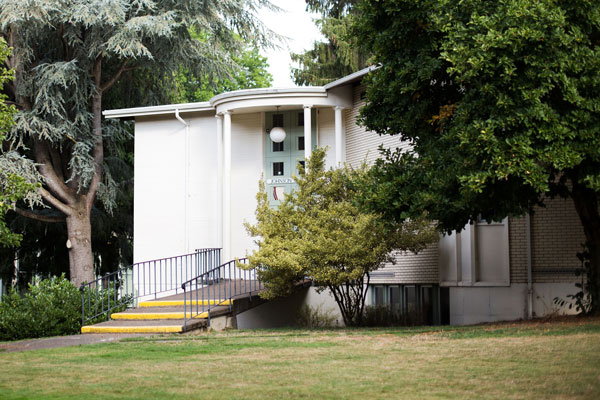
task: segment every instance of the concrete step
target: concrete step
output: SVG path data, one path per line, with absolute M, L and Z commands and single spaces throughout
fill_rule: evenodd
M 184 322 L 182 318 L 178 320 L 113 320 L 93 325 L 81 327 L 81 334 L 91 333 L 155 333 L 159 334 L 164 333 L 180 333 L 184 332 Z M 207 319 L 195 319 L 187 321 L 187 330 L 199 329 L 207 325 Z
M 193 312 L 186 312 L 185 314 L 183 310 L 179 311 L 171 312 L 140 312 L 140 309 L 136 309 L 129 312 L 123 312 L 111 314 L 111 319 L 114 320 L 175 320 L 184 319 L 187 314 L 187 319 L 194 318 L 208 318 L 208 312 L 200 312 L 197 316 L 195 311 Z
M 183 307 L 184 305 L 184 300 L 168 300 L 163 299 L 159 300 L 142 301 L 137 306 L 141 308 L 150 307 L 176 307 L 178 306 Z M 185 304 L 189 307 L 190 305 L 194 306 L 199 305 L 229 305 L 233 303 L 229 300 L 225 300 L 219 299 L 213 300 L 193 299 L 195 300 L 185 302 Z

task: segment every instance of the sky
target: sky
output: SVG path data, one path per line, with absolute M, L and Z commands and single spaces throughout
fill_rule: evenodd
M 295 86 L 290 76 L 290 69 L 292 61 L 289 55 L 292 52 L 298 53 L 305 50 L 312 49 L 314 40 L 324 40 L 313 20 L 319 16 L 318 14 L 311 14 L 306 11 L 306 5 L 304 0 L 271 0 L 271 2 L 284 10 L 280 13 L 275 13 L 265 10 L 260 10 L 259 17 L 265 25 L 275 32 L 288 38 L 287 43 L 281 44 L 281 49 L 266 50 L 260 51 L 266 57 L 270 66 L 268 70 L 273 76 L 273 87 L 291 87 Z

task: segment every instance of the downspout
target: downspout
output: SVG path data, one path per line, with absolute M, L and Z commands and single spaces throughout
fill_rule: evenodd
M 527 213 L 526 218 L 526 247 L 527 269 L 527 319 L 533 319 L 533 297 L 532 274 L 532 257 L 531 234 L 531 217 L 529 213 Z
M 189 145 L 190 141 L 189 134 L 189 123 L 182 118 L 179 113 L 179 109 L 175 109 L 175 118 L 185 126 L 185 142 L 184 161 L 185 165 L 184 172 L 184 194 L 185 198 L 184 203 L 184 238 L 185 252 L 186 254 L 190 252 L 189 239 L 189 214 L 188 216 L 189 208 L 189 161 L 190 157 L 189 150 Z

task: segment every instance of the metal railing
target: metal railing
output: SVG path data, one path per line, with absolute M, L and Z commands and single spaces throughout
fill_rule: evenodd
M 181 287 L 184 293 L 184 331 L 187 331 L 187 325 L 189 321 L 206 313 L 208 326 L 210 326 L 210 310 L 222 305 L 228 305 L 231 311 L 233 298 L 239 296 L 246 295 L 250 296 L 259 292 L 263 287 L 256 274 L 256 270 L 243 269 L 238 267 L 239 264 L 248 265 L 248 261 L 245 257 L 237 260 L 232 260 L 183 283 Z
M 221 264 L 221 248 L 208 248 L 206 249 L 197 249 L 194 253 L 136 263 L 132 265 L 102 276 L 91 282 L 82 284 L 80 288 L 82 296 L 82 325 L 92 322 L 105 315 L 108 319 L 113 310 L 137 305 L 138 299 L 146 297 L 157 298 L 160 293 L 165 295 L 169 293 L 178 294 L 181 289 L 181 283 L 214 269 Z

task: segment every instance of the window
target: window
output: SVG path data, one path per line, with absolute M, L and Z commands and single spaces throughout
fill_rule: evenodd
M 298 136 L 298 150 L 300 151 L 305 150 L 305 143 L 304 136 L 300 136 L 299 138 Z
M 443 286 L 510 286 L 510 278 L 508 218 L 506 218 L 501 222 L 489 222 L 479 217 L 477 222 L 466 225 L 463 230 L 444 236 L 439 242 L 440 256 L 440 279 Z
M 278 142 L 280 143 L 274 142 L 272 142 L 272 151 L 275 152 L 283 152 L 284 150 L 284 142 Z
M 441 320 L 440 311 L 439 288 L 437 285 L 423 284 L 412 285 L 392 284 L 377 284 L 373 285 L 369 285 L 368 292 L 369 306 L 379 308 L 386 308 L 392 313 L 387 317 L 390 318 L 389 323 L 403 325 L 425 325 L 439 324 Z
M 299 164 L 301 164 L 303 168 L 306 168 L 305 161 L 299 161 Z
M 298 113 L 298 126 L 304 126 L 304 114 L 305 113 L 302 112 Z
M 280 176 L 284 175 L 284 162 L 273 162 L 273 176 Z
M 273 114 L 272 117 L 272 127 L 282 127 L 283 129 L 284 123 L 284 118 L 283 114 Z

